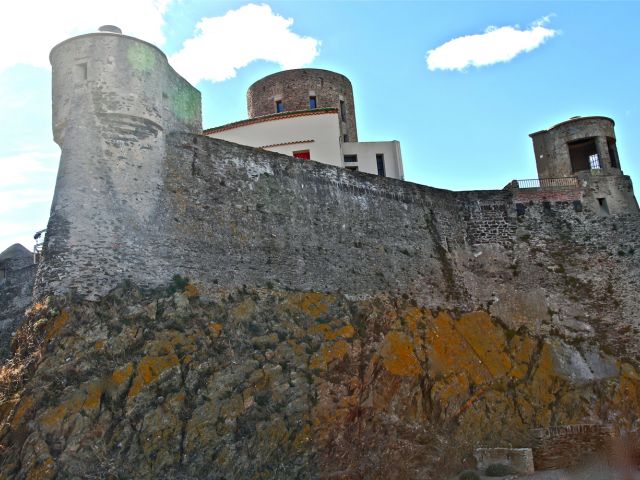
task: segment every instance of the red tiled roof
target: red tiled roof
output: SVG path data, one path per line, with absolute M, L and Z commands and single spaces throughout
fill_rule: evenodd
M 257 123 L 260 123 L 275 120 L 305 116 L 328 114 L 338 114 L 338 108 L 317 108 L 317 109 L 283 112 L 261 116 L 232 123 L 204 130 L 202 135 L 206 135 L 236 128 Z

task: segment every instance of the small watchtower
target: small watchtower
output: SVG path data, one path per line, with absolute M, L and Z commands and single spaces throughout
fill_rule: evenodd
M 596 170 L 605 172 L 609 175 L 622 175 L 616 145 L 616 139 L 614 129 L 615 123 L 611 118 L 600 116 L 590 116 L 588 117 L 573 117 L 550 128 L 530 134 L 533 144 L 539 178 L 554 178 L 572 176 L 582 172 L 592 172 Z
M 638 210 L 638 205 L 634 195 L 631 181 L 628 176 L 623 175 L 616 145 L 616 138 L 614 130 L 615 122 L 610 118 L 602 116 L 591 116 L 585 117 L 575 116 L 546 130 L 542 130 L 531 134 L 540 185 L 552 186 L 556 184 L 565 186 L 570 179 L 580 189 L 582 200 L 586 207 L 602 215 L 620 214 Z

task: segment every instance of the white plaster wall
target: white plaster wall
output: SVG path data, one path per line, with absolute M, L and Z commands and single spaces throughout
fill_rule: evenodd
M 343 151 L 343 155 L 357 155 L 358 160 L 357 163 L 342 164 L 345 166 L 358 166 L 359 171 L 377 175 L 378 173 L 377 169 L 376 154 L 384 154 L 385 172 L 387 177 L 399 179 L 404 179 L 400 143 L 397 141 L 387 141 L 385 142 L 363 142 L 343 143 L 342 147 Z
M 343 166 L 340 140 L 339 118 L 337 113 L 323 113 L 319 114 L 269 120 L 264 122 L 254 123 L 218 132 L 208 134 L 207 136 L 253 147 L 263 148 L 267 150 L 292 156 L 295 151 L 310 150 L 311 160 L 330 165 Z M 294 142 L 290 144 L 268 147 L 270 145 Z

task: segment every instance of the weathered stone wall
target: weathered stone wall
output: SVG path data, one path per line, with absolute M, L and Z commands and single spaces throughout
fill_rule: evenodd
M 315 95 L 318 108 L 336 108 L 340 111 L 340 100 L 344 100 L 345 108 L 345 120 L 340 122 L 341 135 L 348 134 L 348 142 L 358 142 L 355 109 L 352 86 L 348 78 L 343 75 L 326 70 L 306 68 L 302 69 L 287 70 L 270 75 L 259 80 L 250 86 L 247 92 L 247 102 L 249 118 L 276 113 L 276 100 L 282 100 L 284 111 L 309 110 L 309 95 Z
M 557 426 L 533 430 L 534 446 L 534 462 L 536 469 L 541 470 L 571 467 L 583 463 L 595 454 L 606 454 L 611 447 L 615 432 L 611 425 L 583 424 L 585 425 L 575 425 Z

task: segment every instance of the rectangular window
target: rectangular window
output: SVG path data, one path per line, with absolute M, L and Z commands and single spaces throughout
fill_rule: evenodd
M 347 163 L 354 163 L 358 161 L 357 159 L 357 155 L 344 155 L 344 162 Z
M 385 173 L 384 155 L 382 154 L 376 154 L 376 159 L 378 175 L 383 177 L 386 176 Z
M 344 100 L 340 100 L 340 112 L 342 121 L 346 121 L 346 109 Z
M 303 151 L 299 151 L 293 152 L 293 156 L 296 158 L 307 160 L 310 160 L 310 152 L 309 150 L 305 150 Z
M 75 80 L 78 81 L 82 81 L 87 80 L 88 76 L 88 70 L 87 63 L 80 63 L 75 66 Z
M 589 156 L 589 160 L 590 168 L 593 169 L 599 169 L 602 167 L 601 166 L 598 154 L 597 153 Z
M 316 109 L 317 107 L 316 97 L 314 96 L 310 96 L 309 99 L 309 108 L 312 109 Z
M 346 166 L 345 169 L 353 171 L 359 171 L 359 170 L 358 166 Z
M 276 103 L 276 112 L 278 113 L 283 112 L 283 104 L 282 100 L 278 100 L 274 103 Z
M 348 134 L 344 134 L 343 137 L 343 142 L 345 143 L 349 142 L 349 139 Z
M 617 154 L 616 142 L 615 138 L 607 137 L 607 143 L 610 160 L 611 164 L 611 168 L 619 168 L 618 153 Z

